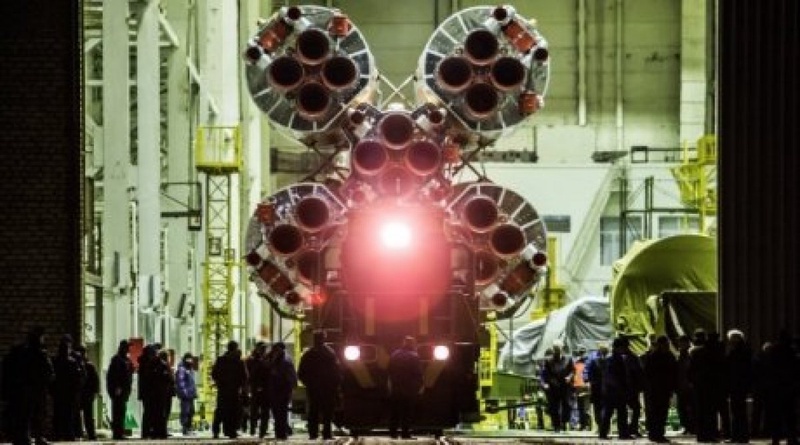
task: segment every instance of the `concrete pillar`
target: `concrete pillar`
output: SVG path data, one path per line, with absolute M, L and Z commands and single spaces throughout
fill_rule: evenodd
M 695 141 L 705 132 L 705 127 L 707 88 L 706 61 L 707 54 L 706 43 L 709 37 L 707 33 L 707 9 L 705 1 L 701 2 L 694 0 L 682 0 L 681 7 L 681 45 L 680 90 L 680 126 L 679 135 L 681 143 L 688 142 L 689 146 L 694 146 Z
M 180 39 L 177 47 L 172 48 L 167 59 L 167 117 L 168 121 L 167 148 L 168 166 L 167 172 L 170 194 L 179 200 L 186 200 L 186 205 L 191 197 L 199 204 L 200 192 L 191 185 L 196 179 L 193 163 L 193 129 L 191 121 L 194 111 L 195 98 L 191 93 L 187 63 L 190 42 L 182 38 L 188 35 L 189 21 L 189 11 L 185 5 L 178 2 L 165 2 L 165 14 L 171 28 Z M 167 258 L 168 280 L 165 284 L 170 297 L 168 312 L 177 318 L 187 315 L 180 313 L 182 299 L 184 313 L 192 303 L 199 307 L 199 289 L 195 287 L 194 274 L 197 269 L 190 261 L 191 250 L 194 246 L 196 237 L 188 230 L 189 222 L 188 218 L 175 218 L 166 220 L 169 234 L 167 248 Z M 188 318 L 184 322 L 177 320 L 173 323 L 174 347 L 181 353 L 189 351 L 196 353 L 200 352 L 194 337 L 193 320 Z M 175 210 L 189 210 L 178 205 Z
M 161 237 L 160 198 L 161 173 L 160 126 L 160 67 L 159 44 L 159 0 L 148 0 L 142 9 L 138 24 L 136 69 L 137 87 L 137 134 L 138 182 L 137 186 L 138 218 L 138 252 L 139 282 L 138 291 L 140 308 L 161 306 L 162 298 L 160 241 Z M 153 326 L 155 338 L 144 340 L 151 341 L 156 340 L 167 346 L 161 336 L 160 326 Z M 155 316 L 155 324 L 161 321 Z
M 102 334 L 103 364 L 116 352 L 118 341 L 132 334 L 130 299 L 131 234 L 129 228 L 130 218 L 129 201 L 130 140 L 129 57 L 128 26 L 128 1 L 104 3 L 102 41 L 103 88 L 102 115 L 104 160 L 103 171 L 103 205 L 102 224 L 104 323 L 104 330 Z

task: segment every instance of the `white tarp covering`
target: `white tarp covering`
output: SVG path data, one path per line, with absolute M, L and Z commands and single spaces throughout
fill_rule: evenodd
M 612 337 L 609 301 L 605 297 L 584 297 L 550 313 L 546 318 L 534 321 L 514 331 L 511 338 L 501 349 L 498 365 L 499 369 L 517 374 L 533 376 L 536 372 L 536 361 L 544 359 L 546 350 L 551 347 L 554 341 L 561 340 L 569 353 L 582 347 L 588 350 L 595 349 L 597 341 L 609 341 Z

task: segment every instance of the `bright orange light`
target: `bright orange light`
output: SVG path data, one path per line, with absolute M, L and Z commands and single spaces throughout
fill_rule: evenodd
M 382 226 L 380 233 L 381 242 L 388 248 L 393 249 L 403 249 L 409 247 L 411 240 L 411 233 L 410 228 L 406 224 L 399 222 L 388 222 Z

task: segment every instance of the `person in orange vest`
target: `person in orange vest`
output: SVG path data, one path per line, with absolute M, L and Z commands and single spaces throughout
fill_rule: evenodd
M 578 347 L 575 353 L 575 357 L 573 361 L 574 365 L 573 395 L 574 399 L 574 407 L 573 426 L 577 426 L 578 430 L 591 430 L 591 421 L 588 414 L 589 389 L 584 378 L 584 370 L 587 358 L 587 352 L 585 347 Z

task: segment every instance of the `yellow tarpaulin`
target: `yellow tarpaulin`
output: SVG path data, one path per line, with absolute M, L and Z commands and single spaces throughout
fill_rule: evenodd
M 664 330 L 659 297 L 663 292 L 706 292 L 717 293 L 718 281 L 716 239 L 705 235 L 685 234 L 656 240 L 636 242 L 624 257 L 613 264 L 611 303 L 611 317 L 616 333 L 632 337 L 632 349 L 640 354 L 646 347 L 645 338 L 648 333 L 664 334 Z M 714 318 L 708 313 L 716 311 L 716 299 L 697 298 L 696 301 L 681 305 L 683 311 L 695 312 L 700 316 Z

